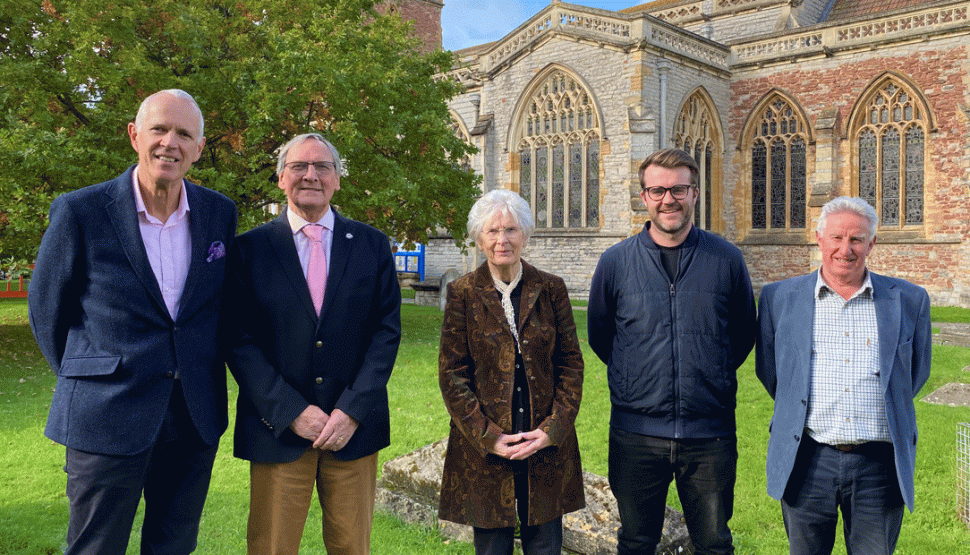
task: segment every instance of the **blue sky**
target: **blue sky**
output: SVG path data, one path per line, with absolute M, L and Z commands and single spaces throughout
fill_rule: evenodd
M 497 40 L 504 36 L 550 4 L 550 0 L 444 0 L 444 7 L 442 13 L 443 47 L 448 50 L 456 50 Z M 648 0 L 621 0 L 615 1 L 573 0 L 572 4 L 611 10 L 618 10 L 642 4 Z

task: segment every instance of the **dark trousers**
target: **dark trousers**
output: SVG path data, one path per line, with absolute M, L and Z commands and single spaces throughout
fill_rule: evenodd
M 815 442 L 805 433 L 781 504 L 791 555 L 826 555 L 833 552 L 839 509 L 842 514 L 847 555 L 888 555 L 893 553 L 898 539 L 904 512 L 904 503 L 899 489 L 892 444 L 887 442 L 875 442 L 864 444 L 848 452 Z
M 611 428 L 610 435 L 608 469 L 610 486 L 617 500 L 621 523 L 618 535 L 618 555 L 653 554 L 661 539 L 669 484 L 675 480 L 687 527 L 697 555 L 734 553 L 732 536 L 727 524 L 733 514 L 734 490 L 737 465 L 737 442 L 735 436 L 696 440 L 676 440 L 647 436 Z
M 67 495 L 70 501 L 70 516 L 65 555 L 125 555 L 135 515 L 142 495 L 146 499 L 140 551 L 142 555 L 181 555 L 191 553 L 196 546 L 200 518 L 210 482 L 212 467 L 218 446 L 204 445 L 191 420 L 177 379 L 158 441 L 147 452 L 133 456 L 115 456 L 90 453 L 68 448 L 66 453 Z
M 520 526 L 523 555 L 560 555 L 562 546 L 562 518 L 560 517 L 546 523 L 533 526 L 526 525 L 528 513 L 528 476 L 525 461 L 518 461 L 514 481 Z M 513 551 L 515 529 L 511 527 L 495 528 L 480 528 L 473 528 L 475 551 L 476 555 L 512 555 Z

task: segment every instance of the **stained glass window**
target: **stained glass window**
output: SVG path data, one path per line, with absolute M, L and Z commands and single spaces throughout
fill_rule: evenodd
M 807 140 L 804 122 L 790 102 L 778 95 L 768 102 L 761 114 L 751 146 L 751 188 L 752 229 L 779 230 L 802 229 L 806 226 L 806 172 Z
M 914 95 L 908 93 L 897 83 L 890 79 L 877 88 L 865 104 L 865 116 L 857 133 L 859 175 L 858 180 L 859 196 L 869 202 L 877 211 L 881 227 L 898 229 L 910 225 L 922 224 L 924 216 L 924 155 L 925 143 L 924 118 L 921 107 Z
M 715 186 L 714 170 L 721 163 L 713 159 L 721 150 L 718 132 L 714 125 L 715 118 L 710 99 L 698 90 L 689 96 L 676 121 L 675 134 L 675 145 L 691 154 L 697 163 L 700 171 L 699 182 L 699 197 L 694 213 L 694 225 L 710 231 L 714 196 L 712 191 Z
M 581 84 L 565 72 L 558 70 L 548 75 L 539 86 L 535 87 L 522 120 L 517 151 L 519 155 L 519 192 L 534 209 L 537 228 L 578 228 L 599 227 L 599 149 L 600 135 L 598 117 L 589 95 Z

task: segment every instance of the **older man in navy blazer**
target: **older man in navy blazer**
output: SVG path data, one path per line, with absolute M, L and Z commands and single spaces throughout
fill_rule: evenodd
M 767 486 L 769 495 L 780 500 L 792 554 L 831 554 L 840 509 L 849 554 L 889 554 L 895 550 L 905 506 L 914 510 L 914 476 L 917 430 L 913 398 L 929 378 L 931 358 L 930 302 L 926 290 L 902 280 L 876 274 L 866 269 L 866 258 L 875 243 L 876 211 L 866 202 L 857 198 L 841 197 L 824 204 L 816 233 L 823 260 L 820 271 L 765 286 L 759 302 L 760 337 L 757 346 L 756 373 L 775 402 L 767 458 Z
M 124 554 L 137 507 L 144 493 L 145 512 L 141 541 L 142 554 L 187 554 L 194 550 L 219 438 L 227 426 L 226 371 L 216 342 L 226 258 L 236 230 L 236 207 L 228 198 L 183 179 L 205 146 L 202 115 L 194 99 L 182 90 L 166 90 L 147 97 L 127 130 L 139 162 L 117 178 L 57 197 L 51 206 L 49 226 L 42 241 L 28 296 L 30 323 L 38 345 L 58 378 L 45 434 L 66 447 L 66 469 L 70 514 L 66 554 Z
M 377 452 L 389 444 L 388 382 L 400 343 L 400 291 L 388 237 L 378 230 L 339 215 L 329 203 L 340 182 L 341 160 L 335 148 L 318 133 L 294 137 L 280 150 L 277 169 L 279 187 L 287 194 L 287 208 L 279 218 L 241 235 L 230 258 L 229 294 L 238 310 L 232 320 L 238 327 L 238 341 L 228 364 L 240 386 L 235 434 L 235 456 L 251 461 L 251 501 L 247 536 L 248 552 L 253 555 L 297 554 L 315 485 L 323 511 L 323 537 L 328 555 L 362 555 L 368 553 L 376 484 Z

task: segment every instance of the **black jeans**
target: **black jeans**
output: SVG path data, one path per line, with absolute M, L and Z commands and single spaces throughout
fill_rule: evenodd
M 675 479 L 688 530 L 697 555 L 734 553 L 732 536 L 727 524 L 733 514 L 734 490 L 737 465 L 737 443 L 735 435 L 699 440 L 678 440 L 652 437 L 611 428 L 609 448 L 609 482 L 618 504 L 621 524 L 618 534 L 618 555 L 652 554 L 661 540 L 668 488 L 671 480 Z

